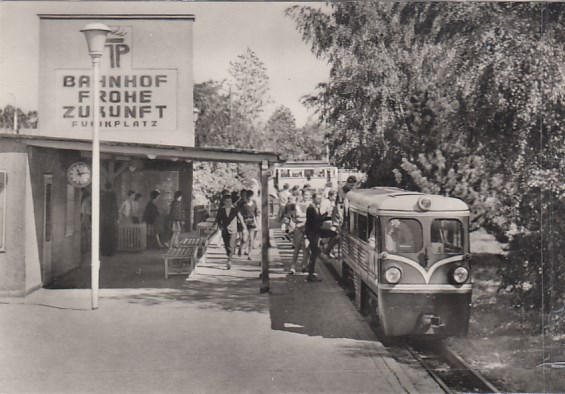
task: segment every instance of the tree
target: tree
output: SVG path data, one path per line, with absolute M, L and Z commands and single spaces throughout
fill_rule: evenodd
M 289 108 L 283 106 L 279 106 L 270 117 L 265 126 L 266 135 L 269 136 L 266 147 L 280 154 L 289 159 L 294 159 L 302 154 L 301 143 L 301 137 L 298 132 L 295 119 Z
M 332 65 L 329 82 L 319 84 L 316 92 L 305 99 L 336 132 L 329 142 L 338 163 L 368 171 L 369 184 L 394 185 L 461 197 L 471 206 L 474 226 L 484 226 L 500 237 L 511 236 L 511 270 L 527 260 L 533 271 L 545 269 L 550 258 L 551 276 L 562 277 L 565 260 L 558 254 L 543 253 L 546 241 L 555 245 L 557 237 L 565 238 L 565 229 L 551 220 L 556 204 L 565 195 L 554 185 L 565 184 L 560 169 L 564 163 L 564 137 L 562 129 L 565 84 L 561 65 L 564 61 L 563 4 L 519 3 L 399 3 L 351 2 L 330 4 L 328 11 L 301 6 L 290 7 L 287 11 L 316 55 L 328 61 Z M 505 276 L 508 289 L 523 289 L 526 282 L 531 291 L 523 293 L 538 308 L 542 299 L 556 299 L 564 290 L 556 286 L 551 297 L 544 293 L 543 275 L 525 278 L 526 272 L 514 271 Z M 550 228 L 557 233 L 546 238 L 540 228 Z M 543 218 L 537 226 L 535 216 Z
M 222 83 L 210 80 L 206 82 L 195 84 L 194 89 L 194 105 L 200 111 L 196 125 L 196 146 L 209 147 L 230 147 L 238 137 L 230 126 L 230 97 L 222 92 Z
M 236 60 L 230 63 L 229 73 L 231 77 L 230 82 L 232 98 L 233 111 L 238 114 L 241 118 L 257 126 L 261 115 L 264 111 L 266 105 L 270 102 L 269 91 L 269 78 L 265 65 L 249 47 L 242 54 L 238 55 Z
M 236 60 L 230 62 L 229 74 L 230 110 L 230 123 L 232 128 L 237 135 L 238 139 L 234 146 L 250 149 L 261 149 L 268 139 L 262 129 L 261 117 L 265 110 L 265 106 L 270 102 L 269 91 L 269 79 L 265 65 L 251 49 L 247 48 L 245 52 L 239 55 Z
M 27 113 L 23 112 L 19 107 L 17 110 L 18 129 L 33 129 L 37 128 L 38 118 L 37 111 L 28 111 Z M 12 105 L 7 105 L 4 109 L 0 109 L 0 128 L 8 129 L 13 130 L 14 126 L 14 115 L 15 109 Z

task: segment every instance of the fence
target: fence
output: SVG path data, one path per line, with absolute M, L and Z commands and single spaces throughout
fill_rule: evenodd
M 146 249 L 147 235 L 147 230 L 145 222 L 140 224 L 120 224 L 118 234 L 118 251 L 137 252 L 142 251 Z

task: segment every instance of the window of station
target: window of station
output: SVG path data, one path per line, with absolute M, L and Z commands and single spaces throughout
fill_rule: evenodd
M 6 212 L 6 187 L 7 175 L 6 171 L 0 171 L 0 251 L 5 251 L 5 234 Z
M 453 219 L 434 219 L 431 228 L 431 240 L 433 253 L 438 254 L 459 254 L 463 253 L 464 243 L 464 236 L 463 225 L 459 220 Z
M 385 246 L 388 251 L 394 253 L 417 253 L 422 249 L 423 243 L 423 238 L 422 227 L 419 221 L 412 219 L 401 219 L 395 218 L 388 221 L 385 227 Z

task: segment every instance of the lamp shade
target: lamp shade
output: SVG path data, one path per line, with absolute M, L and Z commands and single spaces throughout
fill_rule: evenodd
M 83 29 L 79 30 L 84 33 L 87 43 L 89 51 L 90 56 L 102 56 L 106 40 L 107 34 L 112 30 L 107 26 L 100 23 L 92 23 L 87 25 Z

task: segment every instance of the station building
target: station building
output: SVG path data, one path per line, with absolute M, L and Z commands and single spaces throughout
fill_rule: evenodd
M 110 28 L 101 65 L 100 93 L 101 185 L 109 182 L 120 203 L 129 189 L 143 194 L 139 203 L 143 208 L 149 199 L 150 190 L 161 191 L 160 210 L 166 213 L 176 190 L 183 192 L 183 203 L 187 216 L 187 230 L 192 229 L 192 194 L 194 161 L 215 161 L 241 163 L 255 163 L 261 171 L 261 185 L 266 189 L 270 167 L 279 157 L 271 152 L 195 147 L 193 103 L 193 15 L 79 15 L 43 14 L 38 16 L 40 27 L 40 58 L 38 128 L 12 133 L 0 133 L 0 297 L 21 297 L 49 284 L 56 278 L 77 268 L 89 253 L 89 227 L 84 225 L 81 206 L 88 187 L 75 184 L 69 177 L 69 170 L 79 162 L 91 167 L 92 155 L 91 61 L 81 29 L 88 23 L 103 23 Z M 267 193 L 262 193 L 263 207 L 267 206 Z M 262 255 L 265 260 L 268 252 L 264 242 Z M 262 215 L 267 215 L 267 209 L 262 209 Z

